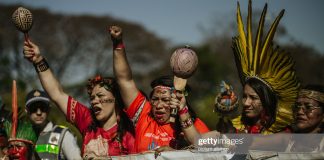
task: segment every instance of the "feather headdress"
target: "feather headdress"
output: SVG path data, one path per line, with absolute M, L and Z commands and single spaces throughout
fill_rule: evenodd
M 257 78 L 269 87 L 277 96 L 278 100 L 275 123 L 267 130 L 270 132 L 278 132 L 291 123 L 293 119 L 291 108 L 297 97 L 298 90 L 300 85 L 297 79 L 294 68 L 294 62 L 292 58 L 288 53 L 281 50 L 277 47 L 273 47 L 273 38 L 280 20 L 284 14 L 284 10 L 281 11 L 271 26 L 264 40 L 263 37 L 263 31 L 266 13 L 267 11 L 267 5 L 266 3 L 261 15 L 254 43 L 252 41 L 252 9 L 251 0 L 250 0 L 248 8 L 247 27 L 247 34 L 245 34 L 244 26 L 242 20 L 239 3 L 237 3 L 237 14 L 238 36 L 234 37 L 232 46 L 234 53 L 235 60 L 239 75 L 242 84 L 244 84 L 247 79 L 253 78 Z M 233 120 L 233 125 L 239 128 L 243 126 L 240 121 L 240 117 Z
M 4 123 L 4 127 L 8 136 L 10 135 L 8 142 L 9 141 L 20 141 L 28 143 L 34 145 L 37 139 L 36 135 L 32 127 L 31 123 L 27 122 L 29 121 L 18 120 L 18 114 L 17 95 L 17 91 L 16 82 L 14 79 L 12 89 L 12 121 L 11 123 L 7 121 Z

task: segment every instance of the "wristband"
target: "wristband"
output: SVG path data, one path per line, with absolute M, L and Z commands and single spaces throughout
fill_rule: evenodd
M 179 111 L 179 115 L 182 115 L 188 113 L 188 107 L 186 106 L 180 110 Z
M 185 129 L 191 127 L 193 125 L 193 121 L 192 121 L 191 117 L 188 117 L 188 118 L 180 123 L 183 129 Z
M 40 62 L 34 63 L 35 70 L 38 72 L 36 73 L 43 72 L 49 69 L 49 65 L 46 60 L 47 59 L 43 58 L 42 59 Z
M 125 49 L 125 46 L 123 42 L 121 41 L 113 43 L 113 50 L 118 49 Z

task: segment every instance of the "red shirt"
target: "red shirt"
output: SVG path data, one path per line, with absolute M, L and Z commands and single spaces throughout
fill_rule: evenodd
M 121 155 L 125 154 L 134 153 L 134 142 L 135 140 L 132 134 L 127 131 L 124 136 L 121 145 L 116 139 L 117 131 L 118 127 L 117 123 L 109 129 L 105 130 L 102 128 L 98 127 L 96 131 L 90 130 L 89 131 L 88 126 L 92 123 L 92 119 L 90 111 L 88 108 L 71 97 L 70 96 L 68 100 L 67 113 L 67 120 L 76 126 L 79 130 L 83 136 L 83 140 L 82 151 L 83 158 L 96 157 L 103 157 Z M 121 148 L 125 148 L 122 150 Z
M 174 140 L 176 136 L 177 136 L 173 125 L 170 123 L 162 125 L 158 124 L 150 114 L 151 112 L 151 105 L 147 99 L 139 92 L 137 96 L 130 106 L 126 111 L 126 112 L 130 119 L 134 122 L 135 130 L 135 146 L 137 152 L 144 152 L 142 151 L 152 150 L 158 146 L 166 146 L 164 145 L 173 146 L 170 144 Z M 194 123 L 196 128 L 200 133 L 204 133 L 209 131 L 208 127 L 200 120 L 197 117 Z

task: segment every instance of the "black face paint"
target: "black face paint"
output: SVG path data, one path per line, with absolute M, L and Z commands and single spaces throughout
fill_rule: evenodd
M 114 103 L 115 101 L 115 99 L 106 98 L 104 99 L 100 99 L 99 102 L 102 103 Z

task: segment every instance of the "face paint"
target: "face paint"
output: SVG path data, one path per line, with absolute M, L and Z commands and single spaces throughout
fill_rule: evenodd
M 104 99 L 100 99 L 99 102 L 102 103 L 114 103 L 115 101 L 115 99 L 107 98 L 102 98 Z
M 9 142 L 8 150 L 8 154 L 10 158 L 10 159 L 19 160 L 28 160 L 28 148 L 26 144 L 22 142 L 16 141 L 13 141 Z

